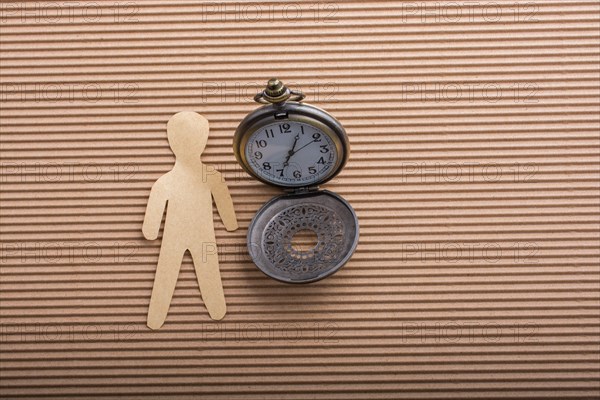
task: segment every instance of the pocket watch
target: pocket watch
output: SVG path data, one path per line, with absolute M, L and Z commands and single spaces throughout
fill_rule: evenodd
M 274 197 L 260 208 L 249 225 L 247 239 L 249 254 L 259 269 L 269 277 L 288 283 L 307 283 L 322 279 L 338 271 L 352 255 L 358 243 L 359 231 L 358 219 L 351 205 L 339 195 L 325 190 L 319 190 L 318 186 L 334 178 L 345 165 L 349 156 L 349 141 L 343 126 L 332 116 L 320 108 L 302 102 L 305 96 L 299 91 L 291 90 L 277 79 L 270 79 L 266 88 L 254 97 L 255 101 L 264 105 L 247 115 L 238 126 L 234 136 L 233 149 L 238 162 L 246 172 L 260 181 L 284 190 L 285 194 Z M 295 238 L 309 234 L 315 241 L 307 248 L 295 246 Z

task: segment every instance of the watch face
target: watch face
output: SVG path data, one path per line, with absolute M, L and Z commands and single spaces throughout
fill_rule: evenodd
M 338 161 L 337 147 L 333 139 L 323 130 L 305 122 L 286 120 L 261 126 L 251 134 L 245 148 L 245 154 L 248 164 L 255 174 L 270 182 L 284 186 L 308 186 L 323 180 L 332 173 Z

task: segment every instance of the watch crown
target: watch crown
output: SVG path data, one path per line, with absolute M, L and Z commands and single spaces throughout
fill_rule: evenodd
M 270 97 L 274 97 L 275 98 L 280 96 L 286 92 L 287 88 L 281 81 L 276 78 L 273 78 L 268 81 L 267 86 L 265 90 L 265 94 Z
M 278 79 L 277 78 L 273 78 L 268 81 L 266 88 L 255 96 L 254 100 L 263 104 L 281 104 L 289 100 L 294 101 L 301 101 L 305 97 L 303 93 L 295 90 L 291 90 Z

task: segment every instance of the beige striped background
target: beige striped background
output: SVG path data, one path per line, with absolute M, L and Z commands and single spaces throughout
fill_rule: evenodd
M 600 357 L 599 199 L 600 7 L 597 1 L 319 2 L 245 2 L 135 1 L 85 2 L 0 2 L 1 100 L 0 392 L 3 398 L 193 398 L 222 399 L 585 398 L 599 397 Z M 237 123 L 257 106 L 249 99 L 274 75 L 307 93 L 307 101 L 325 108 L 345 124 L 353 149 L 347 168 L 325 187 L 344 196 L 356 209 L 361 223 L 361 240 L 353 259 L 335 276 L 310 286 L 292 287 L 267 279 L 250 262 L 244 246 L 247 225 L 259 206 L 279 192 L 251 180 L 236 163 L 230 145 Z M 211 122 L 211 137 L 203 159 L 226 174 L 242 228 L 231 234 L 215 219 L 228 312 L 223 322 L 212 323 L 201 302 L 189 256 L 185 258 L 167 323 L 155 333 L 144 325 L 160 243 L 142 239 L 141 224 L 151 183 L 171 167 L 173 159 L 166 141 L 165 123 L 174 112 L 187 109 L 203 113 Z

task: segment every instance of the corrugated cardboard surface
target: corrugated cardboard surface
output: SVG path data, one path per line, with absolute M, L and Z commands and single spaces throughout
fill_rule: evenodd
M 591 398 L 599 395 L 599 5 L 597 1 L 423 2 L 208 2 L 131 1 L 127 2 L 1 2 L 1 184 L 0 389 L 3 398 L 43 397 L 283 399 L 468 398 Z M 346 169 L 325 187 L 342 195 L 356 208 L 361 224 L 361 240 L 353 259 L 335 276 L 310 286 L 289 286 L 267 279 L 250 262 L 245 249 L 246 228 L 255 211 L 278 191 L 251 180 L 236 163 L 230 145 L 237 122 L 257 106 L 249 99 L 274 75 L 307 93 L 307 100 L 338 116 L 350 135 L 352 154 Z M 242 229 L 230 234 L 215 220 L 228 313 L 224 321 L 213 323 L 202 305 L 189 255 L 185 258 L 167 323 L 159 332 L 144 326 L 160 243 L 142 240 L 141 223 L 151 184 L 173 164 L 164 129 L 169 116 L 182 109 L 200 112 L 211 121 L 211 137 L 203 159 L 226 173 Z

